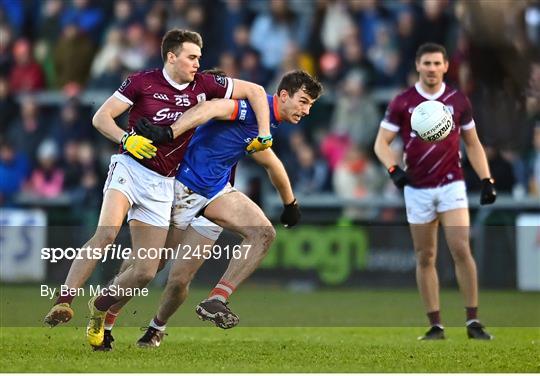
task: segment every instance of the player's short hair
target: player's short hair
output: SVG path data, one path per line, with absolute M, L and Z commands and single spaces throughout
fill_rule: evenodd
M 210 69 L 208 69 L 201 72 L 205 74 L 210 74 L 218 76 L 226 76 L 226 73 L 222 70 L 219 68 L 215 67 Z
M 293 96 L 297 91 L 302 90 L 307 94 L 313 99 L 318 99 L 322 93 L 323 88 L 321 83 L 306 72 L 302 70 L 296 70 L 288 73 L 283 76 L 278 86 L 277 93 L 279 94 L 282 90 L 286 90 L 289 96 Z
M 196 44 L 198 46 L 202 49 L 203 45 L 203 41 L 201 35 L 197 32 L 181 29 L 174 28 L 168 31 L 164 36 L 162 40 L 161 47 L 161 52 L 163 61 L 166 62 L 168 52 L 172 52 L 176 55 L 178 55 L 183 43 L 187 42 Z
M 419 61 L 424 54 L 433 53 L 442 53 L 444 60 L 444 61 L 448 61 L 448 55 L 445 47 L 442 45 L 435 43 L 429 42 L 421 45 L 419 47 L 416 52 L 416 58 L 415 56 L 416 61 Z

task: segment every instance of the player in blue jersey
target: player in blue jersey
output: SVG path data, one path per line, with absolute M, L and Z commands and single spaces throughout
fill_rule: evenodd
M 188 30 L 172 29 L 167 32 L 162 40 L 161 51 L 164 64 L 162 69 L 154 69 L 130 75 L 119 88 L 98 110 L 91 121 L 96 129 L 111 140 L 121 144 L 119 153 L 111 157 L 110 169 L 103 191 L 103 202 L 96 232 L 81 249 L 72 264 L 60 295 L 44 319 L 44 323 L 52 327 L 70 321 L 74 314 L 71 304 L 80 288 L 85 284 L 99 261 L 97 257 L 90 257 L 90 250 L 104 258 L 114 241 L 126 217 L 129 224 L 133 249 L 139 249 L 163 246 L 168 232 L 174 187 L 174 177 L 192 134 L 188 133 L 170 143 L 161 143 L 157 149 L 149 140 L 130 131 L 138 120 L 143 117 L 150 118 L 157 123 L 170 125 L 184 112 L 201 101 L 214 98 L 248 98 L 258 113 L 261 127 L 261 137 L 256 138 L 250 148 L 263 149 L 271 144 L 265 89 L 257 85 L 239 80 L 198 73 L 203 42 L 199 34 Z M 154 260 L 142 259 L 133 265 L 138 271 L 134 280 L 123 281 L 124 287 L 141 288 L 152 278 L 157 266 Z M 92 321 L 87 332 L 89 341 L 94 347 L 102 342 L 103 336 L 101 302 L 97 301 L 92 306 Z M 129 110 L 128 133 L 116 124 L 114 119 Z M 107 305 L 117 298 L 106 296 Z M 136 251 L 133 256 L 139 258 Z
M 157 145 L 170 139 L 171 134 L 176 137 L 198 126 L 179 169 L 175 183 L 175 197 L 171 219 L 174 227 L 170 232 L 166 247 L 175 248 L 179 244 L 184 244 L 183 253 L 174 260 L 158 311 L 145 334 L 138 342 L 139 346 L 156 347 L 161 343 L 167 322 L 186 298 L 189 284 L 196 272 L 208 257 L 203 252 L 213 245 L 223 228 L 236 232 L 244 238 L 236 253 L 222 254 L 222 258 L 229 256 L 229 266 L 209 296 L 195 308 L 200 318 L 214 322 L 216 326 L 226 329 L 237 325 L 240 319 L 227 306 L 228 297 L 257 267 L 265 255 L 275 237 L 275 230 L 260 208 L 245 195 L 232 187 L 230 181 L 232 169 L 246 154 L 246 147 L 257 134 L 257 122 L 249 102 L 242 100 L 214 100 L 201 103 L 186 112 L 170 127 L 154 125 L 148 122 L 138 124 L 137 132 L 150 139 Z M 268 96 L 270 111 L 270 123 L 274 128 L 283 120 L 295 124 L 309 113 L 311 107 L 321 94 L 322 86 L 308 74 L 302 71 L 293 71 L 283 77 L 274 96 Z M 252 154 L 253 158 L 266 169 L 284 204 L 281 222 L 286 226 L 293 226 L 299 221 L 300 213 L 285 168 L 271 149 Z M 193 251 L 197 245 L 203 250 L 198 256 Z M 129 267 L 124 273 L 130 273 Z

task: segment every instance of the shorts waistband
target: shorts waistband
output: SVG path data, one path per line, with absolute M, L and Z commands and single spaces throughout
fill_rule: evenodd
M 443 184 L 436 186 L 417 186 L 411 185 L 409 184 L 408 186 L 414 189 L 436 189 L 444 187 L 452 184 L 459 183 L 464 183 L 464 180 L 460 179 L 459 180 L 455 180 L 447 182 Z
M 138 166 L 142 167 L 145 171 L 157 177 L 159 177 L 165 179 L 171 180 L 175 178 L 174 176 L 165 176 L 154 171 L 145 166 L 141 163 L 140 163 L 138 159 L 135 158 L 128 153 L 127 152 L 125 153 L 121 153 L 114 155 L 117 156 L 123 160 L 127 161 L 128 164 L 133 164 L 135 162 L 137 166 Z

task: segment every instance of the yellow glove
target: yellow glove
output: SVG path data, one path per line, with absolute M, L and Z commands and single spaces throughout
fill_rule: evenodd
M 273 143 L 273 139 L 271 135 L 267 136 L 259 136 L 253 139 L 250 144 L 246 147 L 246 151 L 248 154 L 252 154 L 256 152 L 262 151 L 266 149 L 271 147 Z
M 157 148 L 152 145 L 152 141 L 142 136 L 136 134 L 134 132 L 130 133 L 126 133 L 122 138 L 121 142 L 123 149 L 127 151 L 135 157 L 139 159 L 148 158 L 153 158 L 156 154 Z

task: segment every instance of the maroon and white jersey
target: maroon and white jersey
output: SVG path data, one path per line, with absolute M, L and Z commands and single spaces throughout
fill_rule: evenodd
M 457 90 L 448 86 L 443 83 L 441 89 L 437 93 L 430 95 L 423 90 L 418 82 L 414 87 L 408 89 L 395 97 L 388 107 L 380 126 L 394 132 L 399 132 L 404 144 L 404 155 L 405 169 L 413 187 L 420 188 L 431 188 L 445 185 L 458 180 L 463 180 L 460 157 L 460 136 L 461 130 L 472 129 L 475 125 L 472 115 L 472 110 L 470 102 L 466 96 Z M 434 143 L 424 141 L 412 132 L 410 120 L 414 108 L 422 102 L 427 100 L 436 100 L 446 104 L 453 116 L 455 126 L 444 140 Z
M 209 74 L 197 73 L 193 81 L 185 84 L 178 84 L 170 78 L 164 69 L 154 69 L 133 74 L 127 78 L 113 95 L 118 99 L 132 106 L 129 113 L 129 129 L 132 130 L 138 118 L 145 117 L 156 125 L 169 126 L 174 123 L 179 116 L 198 103 L 207 100 L 215 98 L 230 98 L 233 90 L 233 82 L 231 78 Z M 146 167 L 164 176 L 174 176 L 186 150 L 194 130 L 185 133 L 168 143 L 155 145 L 157 149 L 156 156 L 150 159 L 136 160 Z M 121 153 L 128 153 L 122 149 Z

